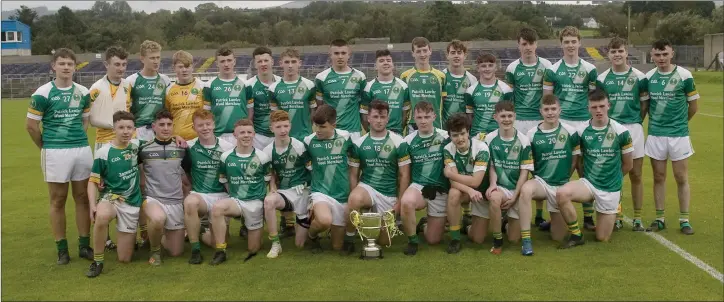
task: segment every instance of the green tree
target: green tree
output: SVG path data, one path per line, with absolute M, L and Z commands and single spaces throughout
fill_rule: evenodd
M 701 43 L 703 40 L 703 36 L 711 29 L 712 25 L 710 21 L 689 11 L 673 13 L 669 15 L 659 21 L 655 29 L 654 34 L 657 39 L 668 39 L 673 45 L 693 45 Z
M 14 15 L 8 17 L 12 20 L 16 20 L 21 22 L 31 27 L 32 28 L 34 24 L 38 17 L 38 15 L 36 11 L 24 5 L 21 5 L 20 9 L 16 9 Z M 33 30 L 32 32 L 33 36 L 35 33 Z

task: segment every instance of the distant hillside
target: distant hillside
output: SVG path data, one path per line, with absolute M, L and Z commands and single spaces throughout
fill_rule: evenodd
M 38 7 L 30 8 L 37 12 L 38 16 L 39 17 L 47 15 L 52 15 L 56 13 L 57 12 L 56 10 L 50 11 L 47 7 L 43 6 L 42 7 Z M 7 11 L 2 11 L 2 20 L 6 20 L 8 19 L 15 14 L 15 10 L 9 10 Z
M 285 8 L 296 9 L 303 8 L 307 6 L 314 1 L 294 1 L 289 3 L 281 5 L 278 7 Z

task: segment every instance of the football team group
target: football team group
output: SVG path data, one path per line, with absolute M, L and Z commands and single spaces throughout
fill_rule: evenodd
M 448 233 L 447 253 L 459 253 L 465 234 L 475 246 L 492 234 L 491 254 L 501 254 L 504 233 L 510 243 L 520 243 L 522 256 L 534 255 L 530 227 L 537 226 L 566 249 L 584 244 L 582 228 L 594 232 L 597 241 L 608 241 L 614 231 L 624 228 L 620 202 L 624 175 L 629 174 L 634 211 L 633 231 L 658 231 L 666 228 L 664 217 L 666 169 L 670 160 L 678 188 L 680 232 L 690 235 L 694 233 L 688 217 L 690 195 L 687 160 L 693 153 L 687 122 L 696 114 L 698 96 L 691 72 L 672 63 L 672 45 L 663 39 L 654 43 L 650 53 L 657 66 L 645 74 L 629 65 L 626 41 L 613 37 L 607 47 L 611 67 L 602 72 L 578 56 L 582 38 L 575 27 L 566 27 L 559 33 L 563 57 L 556 64 L 536 55 L 538 34 L 532 29 L 521 29 L 517 38 L 520 58 L 506 66 L 504 81 L 495 77 L 501 62 L 489 52 L 475 58 L 475 76 L 464 65 L 468 51 L 464 43 L 454 40 L 445 49 L 449 67 L 441 71 L 430 66 L 431 43 L 423 37 L 413 38 L 411 49 L 416 65 L 396 78 L 392 53 L 387 49 L 376 51 L 376 77 L 368 81 L 364 73 L 347 65 L 352 51 L 344 40 L 334 40 L 329 47 L 331 66 L 310 80 L 299 75 L 302 59 L 296 49 L 287 49 L 278 56 L 283 76 L 274 75 L 272 50 L 260 46 L 252 52 L 256 75 L 247 79 L 236 74 L 236 54 L 226 47 L 216 51 L 217 77 L 206 82 L 194 77 L 194 58 L 186 51 L 177 51 L 172 58 L 176 81 L 160 73 L 161 46 L 148 40 L 139 47 L 142 70 L 124 79 L 129 53 L 117 46 L 105 51 L 107 74 L 88 89 L 72 81 L 77 59 L 70 49 L 58 49 L 51 59 L 56 78 L 34 91 L 27 115 L 27 132 L 41 152 L 41 168 L 49 189 L 51 225 L 58 252 L 58 264 L 70 263 L 66 230 L 65 205 L 70 184 L 75 202 L 79 257 L 93 261 L 86 275 L 94 278 L 103 272 L 104 251 L 116 248 L 119 262 L 130 262 L 135 249 L 150 248 L 150 265 L 162 265 L 162 247 L 170 257 L 183 255 L 187 240 L 191 248 L 190 264 L 202 264 L 201 242 L 216 249 L 209 264 L 225 262 L 230 218 L 241 219 L 240 235 L 247 239 L 248 261 L 262 249 L 264 224 L 271 244 L 267 258 L 277 258 L 282 252 L 280 238 L 293 237 L 296 245 L 321 253 L 320 239 L 329 236 L 332 248 L 346 255 L 355 253 L 356 230 L 349 217 L 350 211 L 396 212 L 398 228 L 408 237 L 404 255 L 415 256 L 422 236 L 429 245 L 439 244 Z M 644 155 L 649 156 L 653 170 L 656 218 L 646 229 L 641 219 L 643 204 L 642 167 Z M 86 132 L 89 124 L 96 127 L 95 147 L 92 153 Z M 582 203 L 583 217 L 581 226 L 573 202 Z M 115 244 L 110 238 L 109 223 L 116 219 Z M 426 208 L 427 215 L 418 221 L 415 212 Z M 646 138 L 642 125 L 647 114 L 649 123 Z M 390 242 L 385 231 L 379 242 Z M 543 218 L 544 206 L 549 214 L 549 222 Z

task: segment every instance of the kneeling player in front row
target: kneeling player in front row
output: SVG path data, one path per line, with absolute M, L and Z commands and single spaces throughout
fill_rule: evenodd
M 254 130 L 253 123 L 247 119 L 243 119 L 236 122 L 234 129 L 234 135 L 237 140 L 237 145 L 235 149 L 225 152 L 221 157 L 221 164 L 219 170 L 219 181 L 227 187 L 230 197 L 219 201 L 214 205 L 211 211 L 211 223 L 217 250 L 210 264 L 217 265 L 226 261 L 226 245 L 227 219 L 231 217 L 238 217 L 243 216 L 245 225 L 248 230 L 247 243 L 248 254 L 244 261 L 248 260 L 255 256 L 262 244 L 263 210 L 263 201 L 267 192 L 267 183 L 270 179 L 270 158 L 260 150 L 253 148 Z
M 297 247 L 303 247 L 310 225 L 308 214 L 309 194 L 308 186 L 310 175 L 307 165 L 309 164 L 309 155 L 303 142 L 289 136 L 292 132 L 290 116 L 285 110 L 274 110 L 270 117 L 271 130 L 274 134 L 274 142 L 265 147 L 263 151 L 272 162 L 272 170 L 269 194 L 264 198 L 264 214 L 272 246 L 266 257 L 275 259 L 282 251 L 278 229 L 276 211 L 293 211 L 296 215 L 295 243 Z
M 361 169 L 361 180 L 351 193 L 345 212 L 347 226 L 343 252 L 350 254 L 354 252 L 355 227 L 349 219 L 351 210 L 359 211 L 363 208 L 382 214 L 393 209 L 399 213 L 398 192 L 404 192 L 409 185 L 410 176 L 409 157 L 407 150 L 407 145 L 402 136 L 386 129 L 389 119 L 390 106 L 385 102 L 378 100 L 370 102 L 368 118 L 370 132 L 358 139 L 354 140 L 354 151 L 352 155 L 354 160 L 350 162 L 350 175 L 352 183 L 356 183 Z M 384 229 L 380 234 L 379 243 L 385 246 L 391 242 Z
M 560 122 L 560 103 L 557 97 L 553 95 L 547 95 L 542 98 L 540 112 L 544 120 L 526 134 L 531 143 L 534 165 L 534 178 L 527 181 L 523 186 L 520 193 L 519 202 L 528 204 L 532 200 L 547 200 L 547 206 L 551 219 L 551 238 L 556 241 L 563 241 L 567 232 L 566 223 L 559 211 L 556 199 L 556 190 L 569 181 L 580 155 L 579 137 L 576 129 L 569 125 Z
M 95 223 L 93 233 L 94 260 L 86 274 L 89 277 L 96 277 L 103 272 L 104 250 L 109 225 L 112 219 L 117 219 L 117 245 L 118 261 L 127 263 L 131 261 L 136 237 L 136 231 L 139 218 L 139 210 L 142 203 L 142 196 L 140 190 L 140 179 L 137 156 L 139 148 L 139 140 L 131 139 L 135 131 L 134 117 L 130 112 L 118 111 L 113 116 L 115 138 L 96 152 L 89 184 L 87 191 L 89 199 L 91 220 Z M 104 184 L 99 201 L 98 191 L 100 183 Z
M 529 200 L 518 200 L 522 186 L 528 179 L 528 173 L 534 169 L 529 140 L 524 134 L 519 132 L 514 126 L 515 117 L 514 104 L 509 101 L 503 101 L 495 104 L 495 116 L 499 129 L 486 135 L 485 140 L 490 150 L 493 169 L 489 171 L 490 185 L 486 191 L 486 197 L 489 202 L 489 213 L 483 213 L 483 218 L 489 214 L 492 226 L 494 242 L 491 254 L 501 254 L 503 241 L 501 231 L 502 221 L 501 210 L 507 210 L 508 226 L 507 234 L 509 241 L 515 242 L 522 238 L 522 248 L 521 253 L 526 256 L 533 255 L 532 244 L 530 235 L 531 207 Z
M 313 253 L 318 253 L 322 251 L 318 234 L 329 229 L 331 234 L 332 246 L 334 250 L 342 250 L 345 222 L 348 220 L 344 217 L 345 207 L 351 189 L 358 185 L 350 180 L 348 165 L 354 159 L 349 157 L 353 147 L 349 132 L 335 128 L 337 121 L 337 114 L 335 109 L 328 105 L 322 105 L 317 109 L 312 118 L 317 130 L 312 134 L 304 138 L 304 142 L 310 156 L 312 169 L 311 192 L 310 197 L 312 201 L 309 235 L 309 241 Z
M 443 148 L 449 141 L 447 132 L 433 126 L 437 118 L 432 104 L 421 100 L 415 107 L 413 112 L 414 120 L 418 130 L 414 131 L 404 139 L 407 144 L 411 162 L 412 183 L 404 192 L 400 201 L 404 232 L 408 238 L 408 245 L 404 252 L 407 255 L 411 256 L 417 253 L 419 242 L 418 233 L 422 231 L 428 244 L 437 244 L 442 240 L 447 212 L 447 196 L 449 189 L 449 180 L 443 176 Z M 427 217 L 422 218 L 417 228 L 415 227 L 416 211 L 427 207 Z M 459 221 L 450 225 L 451 232 L 460 230 Z M 462 210 L 458 206 L 457 213 Z
M 192 251 L 191 257 L 188 262 L 193 265 L 202 263 L 200 240 L 209 245 L 214 246 L 213 232 L 206 233 L 206 226 L 203 226 L 202 219 L 207 225 L 213 204 L 229 197 L 223 185 L 219 182 L 218 171 L 221 164 L 221 154 L 234 149 L 236 146 L 225 140 L 215 136 L 214 131 L 215 127 L 214 116 L 210 111 L 203 109 L 198 109 L 192 116 L 194 132 L 198 133 L 198 137 L 187 142 L 188 146 L 184 160 L 185 169 L 191 171 L 191 191 L 184 201 L 184 221 Z
M 182 148 L 177 146 L 172 135 L 173 129 L 173 117 L 169 111 L 163 110 L 158 112 L 152 125 L 156 137 L 151 141 L 142 143 L 139 149 L 139 164 L 142 164 L 142 169 L 144 176 L 146 201 L 141 208 L 147 221 L 148 233 L 151 249 L 151 256 L 148 262 L 153 265 L 161 265 L 161 244 L 172 257 L 180 256 L 183 252 L 184 246 L 184 215 L 182 183 L 182 164 L 186 151 Z
M 613 231 L 621 195 L 622 179 L 633 166 L 633 145 L 631 136 L 626 128 L 608 117 L 610 103 L 604 91 L 597 89 L 588 94 L 588 106 L 592 119 L 583 126 L 577 130 L 580 140 L 580 147 L 583 158 L 583 169 L 585 177 L 568 183 L 559 188 L 556 194 L 559 210 L 568 224 L 571 235 L 567 242 L 560 247 L 569 248 L 584 244 L 584 240 L 577 223 L 577 213 L 571 202 L 595 202 L 594 206 L 597 216 L 596 239 L 600 241 L 608 241 Z
M 452 224 L 459 225 L 459 208 L 461 203 L 470 203 L 472 219 L 470 230 L 465 230 L 472 241 L 478 244 L 482 243 L 487 232 L 489 221 L 488 217 L 483 217 L 481 207 L 486 207 L 481 191 L 485 189 L 483 185 L 490 154 L 488 147 L 485 143 L 470 136 L 469 130 L 471 126 L 470 119 L 463 113 L 458 113 L 448 119 L 446 125 L 452 141 L 444 147 L 445 176 L 450 180 L 451 187 L 448 196 L 448 218 Z M 448 247 L 447 253 L 457 253 L 461 249 L 460 230 L 451 228 L 451 234 L 452 240 Z M 463 228 L 469 227 L 463 224 Z

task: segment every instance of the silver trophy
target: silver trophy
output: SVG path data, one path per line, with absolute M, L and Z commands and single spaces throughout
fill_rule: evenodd
M 395 224 L 395 216 L 392 211 L 384 212 L 383 214 L 377 213 L 362 213 L 353 210 L 350 214 L 350 219 L 365 243 L 362 249 L 360 258 L 365 260 L 372 259 L 379 259 L 383 258 L 382 247 L 375 243 L 383 228 L 385 229 L 390 240 L 399 233 Z M 385 223 L 384 228 L 382 223 L 384 218 Z

